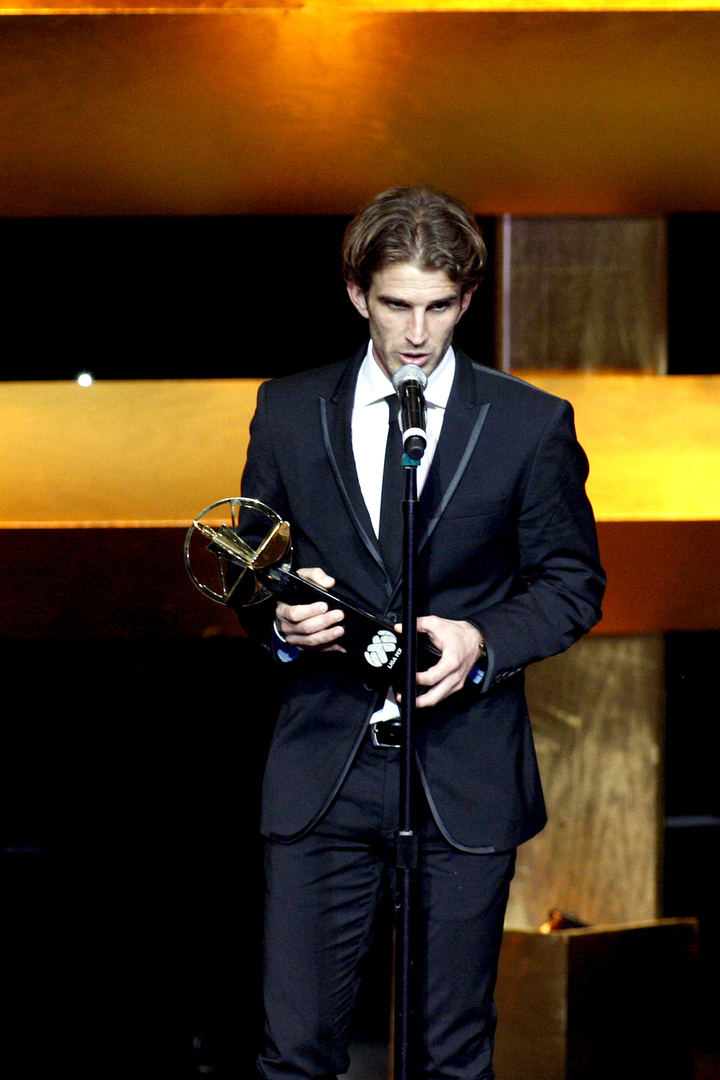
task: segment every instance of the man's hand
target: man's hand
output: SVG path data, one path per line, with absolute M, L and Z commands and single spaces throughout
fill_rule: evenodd
M 341 610 L 330 610 L 327 603 L 320 601 L 305 605 L 292 605 L 279 601 L 276 607 L 276 622 L 278 630 L 289 644 L 306 650 L 345 651 L 337 642 L 344 632 L 344 628 L 339 624 L 345 615 Z M 299 576 L 327 590 L 335 584 L 335 580 L 318 567 L 297 570 Z
M 417 619 L 417 631 L 427 633 L 433 645 L 442 653 L 437 663 L 426 671 L 417 673 L 417 684 L 430 688 L 416 698 L 417 708 L 433 706 L 463 687 L 470 672 L 485 651 L 482 637 L 478 629 L 469 622 L 444 619 L 436 616 L 425 616 Z

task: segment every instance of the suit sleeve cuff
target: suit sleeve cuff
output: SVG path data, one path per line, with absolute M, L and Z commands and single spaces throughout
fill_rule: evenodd
M 472 618 L 466 620 L 476 627 L 481 636 L 484 653 L 471 670 L 468 676 L 468 680 L 481 688 L 483 692 L 487 691 L 492 682 L 495 667 L 494 656 L 494 651 L 486 636 L 480 621 Z

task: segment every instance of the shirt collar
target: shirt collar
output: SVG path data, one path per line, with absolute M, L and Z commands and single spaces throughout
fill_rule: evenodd
M 355 397 L 355 405 L 362 407 L 387 398 L 392 391 L 392 384 L 375 360 L 372 351 L 372 342 L 370 342 L 358 374 Z M 446 408 L 452 386 L 455 370 L 455 354 L 451 345 L 442 360 L 430 375 L 424 393 L 426 403 L 435 407 Z

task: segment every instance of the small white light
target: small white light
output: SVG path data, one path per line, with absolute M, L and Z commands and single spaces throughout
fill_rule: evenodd
M 77 375 L 77 381 L 78 385 L 84 387 L 88 387 L 92 385 L 94 380 L 90 373 L 85 372 Z

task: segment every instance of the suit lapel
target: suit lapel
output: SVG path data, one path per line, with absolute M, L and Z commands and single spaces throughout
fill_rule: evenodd
M 456 347 L 456 371 L 439 440 L 419 502 L 418 541 L 418 552 L 427 544 L 462 478 L 471 456 L 475 449 L 490 406 L 488 402 L 478 401 L 475 375 L 472 362 Z M 396 594 L 402 584 L 398 582 L 394 585 Z
M 357 376 L 366 352 L 364 348 L 343 372 L 332 395 L 326 399 L 321 397 L 319 401 L 321 426 L 327 453 L 347 510 L 363 543 L 383 572 L 384 566 L 368 511 L 359 485 L 352 446 L 352 414 Z
M 419 506 L 418 550 L 422 549 L 430 538 L 462 477 L 479 438 L 490 404 L 478 401 L 474 369 L 471 361 L 456 348 L 456 371 L 437 448 L 425 483 Z M 377 541 L 357 477 L 352 445 L 352 413 L 357 375 L 365 354 L 364 348 L 344 370 L 331 397 L 319 399 L 320 417 L 326 450 L 347 510 L 362 542 L 378 566 L 387 577 Z M 393 583 L 388 580 L 397 595 L 401 585 L 400 580 Z
M 419 540 L 419 547 L 423 546 L 429 539 L 460 481 L 476 445 L 489 408 L 489 403 L 478 402 L 474 371 L 471 362 L 460 351 L 456 349 L 456 372 L 443 423 L 441 434 L 420 501 L 424 527 Z

